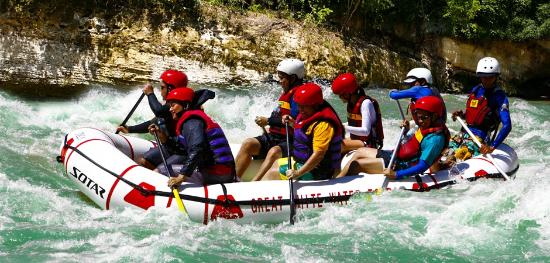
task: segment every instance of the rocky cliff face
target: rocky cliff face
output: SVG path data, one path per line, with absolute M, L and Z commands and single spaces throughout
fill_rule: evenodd
M 199 9 L 200 17 L 196 23 L 179 24 L 167 23 L 152 25 L 146 14 L 139 19 L 105 19 L 105 15 L 86 16 L 76 11 L 70 15 L 65 12 L 63 19 L 49 16 L 36 16 L 37 20 L 29 24 L 20 14 L 6 13 L 0 15 L 0 81 L 9 83 L 42 84 L 70 86 L 99 82 L 104 83 L 139 82 L 157 79 L 161 72 L 167 68 L 182 69 L 188 73 L 192 82 L 229 82 L 236 83 L 261 80 L 274 71 L 278 62 L 285 57 L 298 57 L 306 62 L 308 76 L 332 79 L 338 74 L 345 71 L 355 72 L 364 84 L 396 88 L 410 68 L 424 66 L 432 69 L 437 87 L 447 91 L 461 91 L 470 87 L 477 81 L 474 75 L 477 60 L 484 56 L 494 56 L 502 62 L 504 86 L 509 93 L 530 96 L 548 95 L 550 87 L 550 40 L 527 43 L 494 42 L 488 43 L 469 43 L 447 38 L 426 39 L 421 43 L 385 44 L 381 41 L 371 41 L 366 37 L 362 39 L 350 39 L 328 30 L 268 16 L 262 14 L 242 13 L 211 6 L 202 5 Z

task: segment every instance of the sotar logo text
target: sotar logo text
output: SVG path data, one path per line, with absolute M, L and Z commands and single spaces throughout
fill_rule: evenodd
M 103 199 L 105 199 L 103 195 L 105 193 L 105 189 L 89 178 L 77 168 L 73 166 L 73 171 L 74 173 L 69 172 L 71 175 L 83 184 L 90 189 L 90 190 L 95 191 L 96 195 L 100 196 Z

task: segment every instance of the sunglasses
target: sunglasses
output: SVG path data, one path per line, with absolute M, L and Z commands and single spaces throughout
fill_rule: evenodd
M 432 117 L 429 115 L 421 114 L 415 113 L 415 114 L 418 120 L 419 119 L 424 121 L 427 120 L 428 120 Z

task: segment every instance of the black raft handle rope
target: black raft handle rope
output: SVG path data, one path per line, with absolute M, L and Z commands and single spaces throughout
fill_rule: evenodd
M 206 203 L 214 205 L 220 205 L 224 207 L 228 207 L 234 205 L 242 205 L 246 206 L 261 205 L 291 205 L 291 199 L 257 200 L 250 200 L 234 201 L 227 198 L 227 191 L 224 184 L 221 185 L 226 200 L 221 200 L 189 195 L 184 194 L 180 194 L 181 199 L 195 202 Z M 153 195 L 167 197 L 174 197 L 174 193 L 170 192 L 153 190 L 146 189 L 128 180 L 99 164 L 75 147 L 67 144 L 67 134 L 64 141 L 64 147 L 72 150 L 99 168 L 135 189 L 139 191 L 142 195 L 147 196 Z M 337 196 L 313 197 L 299 198 L 292 200 L 296 206 L 296 204 L 307 205 L 307 204 L 328 203 L 344 202 L 350 199 L 351 195 L 341 195 Z M 57 156 L 57 160 L 62 159 L 61 156 Z

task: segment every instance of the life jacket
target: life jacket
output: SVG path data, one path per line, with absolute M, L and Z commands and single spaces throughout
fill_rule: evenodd
M 371 130 L 368 136 L 361 136 L 350 134 L 350 138 L 354 140 L 360 140 L 364 142 L 367 142 L 367 146 L 374 148 L 382 148 L 384 136 L 382 124 L 382 120 L 380 108 L 378 102 L 374 99 L 370 97 L 365 95 L 366 96 L 360 96 L 358 100 L 354 105 L 348 104 L 347 109 L 347 117 L 348 125 L 354 127 L 361 127 L 362 123 L 361 105 L 365 99 L 370 100 L 373 104 L 376 114 L 376 120 L 370 128 Z
M 409 163 L 413 166 L 417 161 L 421 154 L 421 143 L 424 137 L 432 133 L 443 133 L 447 139 L 445 139 L 446 145 L 442 149 L 442 151 L 439 156 L 434 162 L 440 158 L 442 153 L 444 149 L 448 147 L 448 143 L 450 139 L 450 133 L 446 126 L 444 125 L 425 129 L 418 129 L 412 137 L 399 148 L 396 156 L 398 160 L 402 162 Z M 430 166 L 433 164 L 429 164 Z
M 500 121 L 497 109 L 493 109 L 490 107 L 488 98 L 484 95 L 476 98 L 476 94 L 482 86 L 478 85 L 472 91 L 469 95 L 468 99 L 466 103 L 466 110 L 465 115 L 466 123 L 470 126 L 477 128 L 486 132 L 496 130 Z
M 189 110 L 182 115 L 177 124 L 176 134 L 178 143 L 186 149 L 187 145 L 185 138 L 180 132 L 185 121 L 192 117 L 199 118 L 206 123 L 206 128 L 205 132 L 211 153 L 207 153 L 206 156 L 212 156 L 212 157 L 209 163 L 203 164 L 207 167 L 199 167 L 199 169 L 203 168 L 208 174 L 223 175 L 234 174 L 235 168 L 235 162 L 228 142 L 223 131 L 220 126 L 201 110 Z
M 293 155 L 296 161 L 303 164 L 310 158 L 313 153 L 313 131 L 309 136 L 305 133 L 311 125 L 316 125 L 321 121 L 326 121 L 333 127 L 335 131 L 330 143 L 329 148 L 320 164 L 312 171 L 313 177 L 317 180 L 329 179 L 335 170 L 340 168 L 341 157 L 341 145 L 343 137 L 343 127 L 341 122 L 336 113 L 329 104 L 325 101 L 321 110 L 317 112 L 312 116 L 306 119 L 302 119 L 302 115 L 299 114 L 294 125 L 294 144 Z
M 291 114 L 291 101 L 295 91 L 295 88 L 292 88 L 291 90 L 281 95 L 278 100 L 278 107 L 272 112 L 271 117 L 282 118 L 282 116 Z M 269 130 L 271 134 L 286 136 L 286 130 L 285 125 L 270 125 Z M 291 129 L 289 132 L 290 136 L 294 133 Z M 292 129 L 291 127 L 288 128 Z

